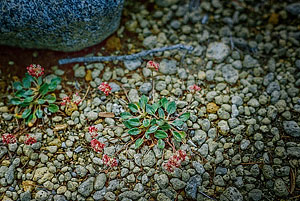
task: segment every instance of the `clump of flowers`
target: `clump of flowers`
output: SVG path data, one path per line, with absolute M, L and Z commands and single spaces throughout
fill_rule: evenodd
M 170 157 L 168 161 L 163 165 L 166 170 L 170 172 L 172 172 L 176 169 L 174 168 L 178 168 L 182 165 L 180 164 L 185 161 L 186 156 L 186 152 L 182 150 L 179 150 L 173 154 L 172 157 Z
M 26 134 L 26 137 L 24 143 L 27 145 L 31 145 L 37 142 L 36 138 L 31 136 L 28 135 L 30 134 Z
M 42 118 L 44 115 L 44 110 L 46 114 L 49 112 L 54 113 L 58 111 L 59 107 L 55 104 L 56 100 L 56 97 L 54 93 L 50 93 L 57 89 L 57 85 L 60 84 L 61 80 L 59 77 L 55 77 L 50 80 L 50 83 L 43 80 L 42 75 L 44 75 L 44 68 L 37 64 L 32 64 L 27 67 L 27 72 L 22 80 L 22 82 L 18 81 L 13 83 L 13 88 L 16 90 L 14 94 L 15 97 L 10 100 L 10 103 L 17 106 L 16 109 L 16 118 L 23 118 L 28 125 L 31 126 L 36 122 L 37 118 Z
M 92 139 L 91 142 L 91 147 L 95 150 L 93 151 L 100 153 L 98 152 L 102 152 L 103 148 L 104 150 L 105 144 L 102 143 L 96 139 Z
M 112 88 L 111 87 L 107 82 L 103 82 L 103 84 L 102 82 L 98 88 L 101 92 L 102 91 L 107 97 L 111 92 Z
M 14 135 L 10 134 L 3 134 L 2 137 L 2 142 L 5 144 L 12 144 L 16 143 L 16 137 Z
M 72 104 L 78 105 L 80 104 L 82 100 L 78 93 L 79 92 L 75 93 L 72 97 L 72 101 L 69 96 L 65 96 L 62 100 L 61 105 L 64 106 L 69 106 L 67 105 Z
M 146 65 L 147 68 L 151 69 L 155 69 L 157 72 L 159 69 L 159 63 L 157 63 L 153 61 L 148 61 Z
M 116 158 L 110 158 L 108 155 L 104 154 L 102 160 L 105 165 L 108 166 L 112 168 L 112 167 L 116 167 L 118 164 L 118 162 Z
M 96 138 L 98 135 L 98 129 L 94 126 L 90 126 L 89 129 L 89 134 L 90 134 L 92 138 Z
M 188 87 L 188 89 L 193 93 L 194 93 L 201 90 L 201 88 L 197 85 L 195 84 Z
M 95 139 L 98 135 L 98 129 L 94 126 L 90 126 L 89 128 L 89 132 L 90 136 L 94 139 L 91 140 L 91 147 L 95 150 L 93 151 L 100 153 L 98 152 L 102 152 L 103 148 L 104 150 L 105 144 L 102 143 L 96 139 Z
M 37 78 L 43 75 L 44 73 L 44 68 L 42 67 L 38 64 L 31 64 L 31 65 L 27 67 L 28 74 L 36 78 Z

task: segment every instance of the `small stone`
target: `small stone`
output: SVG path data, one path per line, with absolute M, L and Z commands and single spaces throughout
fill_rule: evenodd
M 12 118 L 14 116 L 8 113 L 3 113 L 2 116 L 5 121 L 10 121 Z
M 157 37 L 155 36 L 149 36 L 145 38 L 143 42 L 143 44 L 146 48 L 151 49 L 155 47 L 157 43 Z
M 216 113 L 219 109 L 219 105 L 218 107 L 215 103 L 211 102 L 212 103 L 208 103 L 206 107 L 207 108 L 207 112 L 210 113 Z
M 85 79 L 87 82 L 92 81 L 92 71 L 91 70 L 87 70 L 85 77 Z
M 95 180 L 94 187 L 95 190 L 99 190 L 103 188 L 106 182 L 106 174 L 102 173 L 98 175 Z
M 159 71 L 164 74 L 169 75 L 176 74 L 177 72 L 177 66 L 176 68 L 177 62 L 174 60 L 170 60 L 164 59 L 160 62 L 160 66 Z
M 140 97 L 139 96 L 138 91 L 135 89 L 130 89 L 129 93 L 128 94 L 129 98 L 131 102 L 139 102 Z
M 244 58 L 243 62 L 243 66 L 246 68 L 252 68 L 259 64 L 258 61 L 251 56 L 250 55 L 246 55 Z
M 284 131 L 289 135 L 293 137 L 300 137 L 300 128 L 296 122 L 294 121 L 284 121 L 283 124 Z
M 142 160 L 142 165 L 148 167 L 152 167 L 156 164 L 156 160 L 155 155 L 153 151 L 150 151 L 146 154 L 145 154 Z
M 288 155 L 294 157 L 300 158 L 300 147 L 288 147 L 287 150 Z
M 93 184 L 95 179 L 96 178 L 92 177 L 88 179 L 82 183 L 80 185 L 78 188 L 78 192 L 85 197 L 88 197 L 91 193 L 93 190 Z
M 187 195 L 188 196 L 194 199 L 196 199 L 197 192 L 198 186 L 200 186 L 202 182 L 202 179 L 200 175 L 193 175 L 195 176 L 191 177 L 187 183 L 186 188 L 185 186 L 185 191 Z
M 157 201 L 171 201 L 171 199 L 163 193 L 159 193 L 157 196 Z
M 104 200 L 104 195 L 105 197 L 106 191 L 107 191 L 105 187 L 101 190 L 100 191 L 96 191 L 93 195 L 93 199 L 97 201 L 101 201 Z
M 239 96 L 233 96 L 231 100 L 232 104 L 239 106 L 241 106 L 243 103 L 243 99 Z
M 80 78 L 84 78 L 86 74 L 85 69 L 85 67 L 83 66 L 78 67 L 74 72 L 75 76 L 75 77 Z
M 216 62 L 216 63 L 220 63 L 223 62 L 230 53 L 230 48 L 225 44 L 221 42 L 212 42 L 214 43 L 210 43 L 207 49 L 206 56 L 209 60 L 212 60 Z
M 35 195 L 35 199 L 39 201 L 44 201 L 48 199 L 49 195 L 46 191 L 42 190 L 39 190 Z
M 243 201 L 243 197 L 240 192 L 239 192 L 237 188 L 233 187 L 228 187 L 223 193 L 220 197 L 220 200 L 223 201 L 228 201 L 226 200 L 231 201 L 231 200 L 238 201 Z
M 297 15 L 296 16 L 300 14 L 300 3 L 298 2 L 294 3 L 293 3 L 286 6 L 286 10 L 293 15 Z
M 86 116 L 89 121 L 95 121 L 98 117 L 98 113 L 94 112 L 95 111 L 91 111 L 89 112 L 88 112 Z
M 186 184 L 186 183 L 177 178 L 172 178 L 170 181 L 170 182 L 175 190 L 179 190 L 185 188 Z
M 152 89 L 152 84 L 148 82 L 146 83 L 144 83 L 140 86 L 139 91 L 143 94 L 147 95 Z
M 287 189 L 286 185 L 282 179 L 280 178 L 279 178 L 275 180 L 274 185 L 274 191 L 276 195 L 280 197 L 284 197 L 288 196 L 289 193 Z
M 194 168 L 200 176 L 201 175 L 205 172 L 205 170 L 203 166 L 203 165 L 196 161 L 193 161 L 192 164 Z
M 255 189 L 251 190 L 248 194 L 249 198 L 254 201 L 258 201 L 261 200 L 262 196 L 262 191 L 259 189 Z
M 239 74 L 237 70 L 233 68 L 233 67 L 229 64 L 222 66 L 222 73 L 224 78 L 227 83 L 231 84 L 235 84 L 237 81 L 239 77 Z
M 129 70 L 131 71 L 135 70 L 139 67 L 140 67 L 142 63 L 141 62 L 140 60 L 125 60 L 124 63 L 125 67 Z

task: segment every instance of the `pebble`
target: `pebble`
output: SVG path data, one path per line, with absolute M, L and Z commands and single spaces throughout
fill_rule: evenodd
M 259 63 L 258 64 L 258 60 L 254 59 L 252 56 L 248 55 L 247 54 L 244 58 L 243 63 L 243 67 L 248 68 L 252 68 L 256 67 Z
M 143 83 L 140 87 L 139 90 L 141 93 L 146 95 L 149 94 L 149 93 L 152 89 L 152 84 L 148 82 L 147 83 Z
M 75 77 L 80 78 L 84 78 L 86 74 L 85 69 L 85 67 L 83 66 L 79 66 L 81 67 L 76 68 L 74 72 Z
M 159 71 L 164 74 L 167 75 L 172 75 L 177 73 L 177 62 L 174 60 L 170 60 L 164 59 L 160 62 L 160 66 Z
M 124 63 L 125 67 L 129 70 L 131 71 L 135 70 L 139 67 L 140 67 L 142 63 L 141 62 L 140 60 L 125 60 Z
M 98 113 L 93 111 L 89 111 L 86 115 L 87 119 L 90 121 L 95 121 L 98 117 Z
M 95 179 L 96 178 L 92 177 L 88 179 L 80 184 L 78 188 L 78 192 L 85 197 L 87 197 L 91 194 L 93 190 L 93 186 Z
M 294 121 L 283 121 L 283 126 L 284 130 L 286 133 L 287 134 L 293 137 L 300 137 L 300 128 L 298 124 Z
M 229 64 L 222 66 L 222 73 L 224 78 L 227 83 L 231 84 L 235 84 L 237 81 L 239 77 L 239 74 L 237 70 L 233 68 L 233 67 Z
M 230 53 L 230 49 L 226 44 L 219 42 L 214 42 L 209 44 L 206 53 L 206 57 L 210 60 L 212 60 L 216 62 L 216 63 L 220 63 L 223 62 Z

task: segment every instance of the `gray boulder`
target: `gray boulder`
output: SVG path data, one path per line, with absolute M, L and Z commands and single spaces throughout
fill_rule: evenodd
M 77 51 L 82 49 L 99 43 L 105 39 L 115 31 L 119 27 L 121 13 L 123 6 L 124 0 L 104 1 L 106 0 L 70 0 L 37 0 L 33 1 L 27 0 L 15 0 L 13 1 L 0 1 L 0 45 L 18 46 L 24 48 L 50 49 L 60 51 Z

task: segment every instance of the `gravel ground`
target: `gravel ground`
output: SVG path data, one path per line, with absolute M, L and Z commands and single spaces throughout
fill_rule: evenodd
M 300 98 L 299 94 L 300 78 L 300 37 L 299 24 L 300 4 L 284 2 L 243 1 L 201 1 L 199 7 L 191 8 L 184 1 L 172 0 L 159 0 L 156 5 L 152 0 L 146 4 L 126 2 L 124 13 L 127 22 L 121 25 L 116 37 L 123 39 L 130 33 L 136 38 L 126 38 L 128 51 L 130 52 L 180 43 L 195 46 L 194 52 L 188 54 L 176 51 L 158 53 L 152 57 L 130 62 L 98 63 L 81 66 L 77 64 L 73 66 L 74 80 L 63 80 L 59 96 L 61 98 L 78 87 L 82 96 L 87 92 L 87 84 L 91 86 L 85 99 L 78 107 L 67 111 L 61 106 L 62 113 L 43 119 L 43 125 L 30 128 L 24 131 L 36 137 L 37 143 L 30 146 L 22 144 L 23 136 L 18 137 L 18 143 L 0 146 L 0 190 L 2 200 L 53 200 L 57 201 L 70 200 L 140 200 L 218 200 L 222 201 L 299 199 L 300 187 L 300 126 Z M 124 150 L 120 149 L 131 140 L 126 134 L 126 130 L 120 126 L 120 113 L 128 109 L 122 100 L 127 100 L 125 90 L 131 102 L 137 101 L 143 93 L 152 98 L 151 71 L 146 68 L 146 61 L 153 58 L 160 63 L 160 71 L 154 73 L 155 92 L 154 99 L 166 97 L 170 100 L 175 100 L 179 108 L 187 108 L 191 115 L 184 127 L 188 134 L 187 144 L 176 144 L 177 149 L 186 150 L 189 159 L 172 173 L 165 170 L 162 165 L 172 154 L 172 149 L 168 148 L 162 151 L 156 147 L 144 146 L 136 151 L 132 145 Z M 87 128 L 94 124 L 99 130 L 98 140 L 106 144 L 103 153 L 111 156 L 120 150 L 117 167 L 107 169 L 102 162 L 102 153 L 95 153 L 89 145 L 90 139 Z M 5 97 L 0 104 L 0 126 L 2 133 L 7 132 L 12 133 L 19 126 L 13 118 L 13 112 Z M 113 89 L 114 96 L 105 96 L 96 88 L 104 81 L 109 82 Z M 195 83 L 202 88 L 200 92 L 192 94 L 186 89 Z M 52 69 L 53 73 L 61 77 L 65 72 L 55 65 Z M 113 112 L 115 117 L 100 117 L 99 112 Z M 2 73 L 2 80 L 9 82 Z M 1 96 L 10 98 L 10 94 L 5 94 Z

